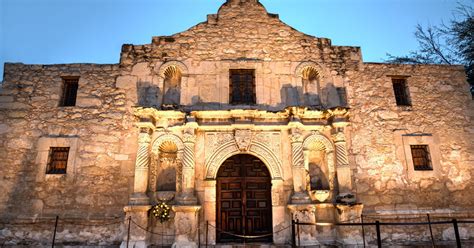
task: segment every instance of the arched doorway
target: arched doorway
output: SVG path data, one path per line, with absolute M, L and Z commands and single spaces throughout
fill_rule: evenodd
M 229 158 L 223 163 L 218 172 L 217 177 L 217 229 L 217 242 L 243 242 L 245 239 L 224 233 L 226 232 L 238 235 L 255 236 L 264 236 L 256 239 L 246 239 L 245 242 L 272 242 L 272 223 L 271 178 L 270 173 L 262 161 L 254 156 L 245 154 L 240 154 Z

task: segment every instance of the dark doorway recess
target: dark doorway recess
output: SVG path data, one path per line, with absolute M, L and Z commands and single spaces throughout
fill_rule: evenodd
M 268 170 L 262 161 L 252 155 L 236 155 L 226 160 L 220 168 L 217 175 L 217 241 L 221 243 L 226 242 L 244 242 L 244 239 L 225 233 L 226 232 L 239 235 L 254 236 L 266 235 L 272 233 L 272 217 L 271 194 L 271 177 Z M 245 242 L 272 242 L 272 234 L 261 238 L 253 239 L 246 239 Z

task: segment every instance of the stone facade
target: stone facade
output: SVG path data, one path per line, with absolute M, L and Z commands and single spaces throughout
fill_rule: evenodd
M 288 244 L 292 238 L 288 227 L 293 219 L 310 222 L 358 222 L 361 214 L 376 215 L 378 219 L 411 218 L 431 213 L 435 216 L 472 217 L 474 203 L 472 179 L 474 127 L 472 123 L 474 104 L 470 97 L 462 66 L 376 64 L 363 62 L 359 47 L 333 46 L 329 39 L 313 37 L 299 32 L 281 22 L 276 14 L 269 14 L 257 0 L 227 0 L 215 15 L 208 15 L 207 21 L 172 36 L 153 37 L 151 45 L 123 45 L 119 65 L 72 64 L 66 65 L 38 65 L 6 64 L 3 87 L 0 92 L 0 163 L 2 170 L 0 204 L 0 240 L 8 244 L 48 244 L 51 232 L 47 230 L 52 218 L 58 215 L 63 222 L 56 239 L 65 244 L 108 245 L 132 243 L 136 247 L 165 244 L 180 247 L 195 247 L 199 241 L 217 242 L 216 230 L 211 228 L 205 238 L 206 223 L 219 227 L 217 215 L 219 170 L 224 162 L 238 154 L 248 154 L 263 162 L 269 170 L 273 243 Z M 338 243 L 353 244 L 362 242 L 359 230 L 320 226 L 301 228 L 301 244 Z M 256 104 L 231 104 L 230 71 L 235 69 L 254 70 Z M 45 174 L 51 147 L 70 147 L 66 174 Z M 71 107 L 58 107 L 62 94 L 63 78 L 79 77 L 76 105 Z M 429 147 L 432 171 L 415 170 L 410 145 L 425 145 Z M 172 205 L 172 219 L 162 225 L 148 215 L 151 205 L 164 200 Z M 385 242 L 426 240 L 419 229 L 408 234 L 402 229 L 384 233 Z M 411 102 L 410 106 L 397 106 L 392 79 L 405 79 Z M 461 226 L 462 239 L 474 238 L 474 227 Z M 452 228 L 439 228 L 443 239 L 452 238 Z M 374 239 L 373 230 L 368 232 L 368 243 Z

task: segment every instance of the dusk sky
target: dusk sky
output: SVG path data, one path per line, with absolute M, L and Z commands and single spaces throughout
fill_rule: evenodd
M 125 43 L 140 44 L 151 43 L 151 36 L 168 35 L 183 31 L 198 23 L 206 20 L 206 15 L 216 13 L 219 7 L 225 0 L 0 0 L 0 81 L 3 77 L 3 63 L 8 62 L 19 62 L 35 64 L 49 64 L 82 62 L 87 63 L 118 63 L 121 45 Z M 437 25 L 442 21 L 447 22 L 451 19 L 458 2 L 468 5 L 474 5 L 474 0 L 294 0 L 261 0 L 269 12 L 279 14 L 282 21 L 305 33 L 315 36 L 330 38 L 334 45 L 344 45 L 361 46 L 365 62 L 381 62 L 386 58 L 386 54 L 403 55 L 417 48 L 417 43 L 413 35 L 415 27 L 418 23 L 424 25 Z

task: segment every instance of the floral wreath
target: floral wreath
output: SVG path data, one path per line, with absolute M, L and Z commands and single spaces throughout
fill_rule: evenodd
M 164 202 L 159 202 L 159 203 L 151 207 L 151 214 L 161 222 L 159 223 L 163 223 L 169 220 L 170 218 L 170 207 Z

